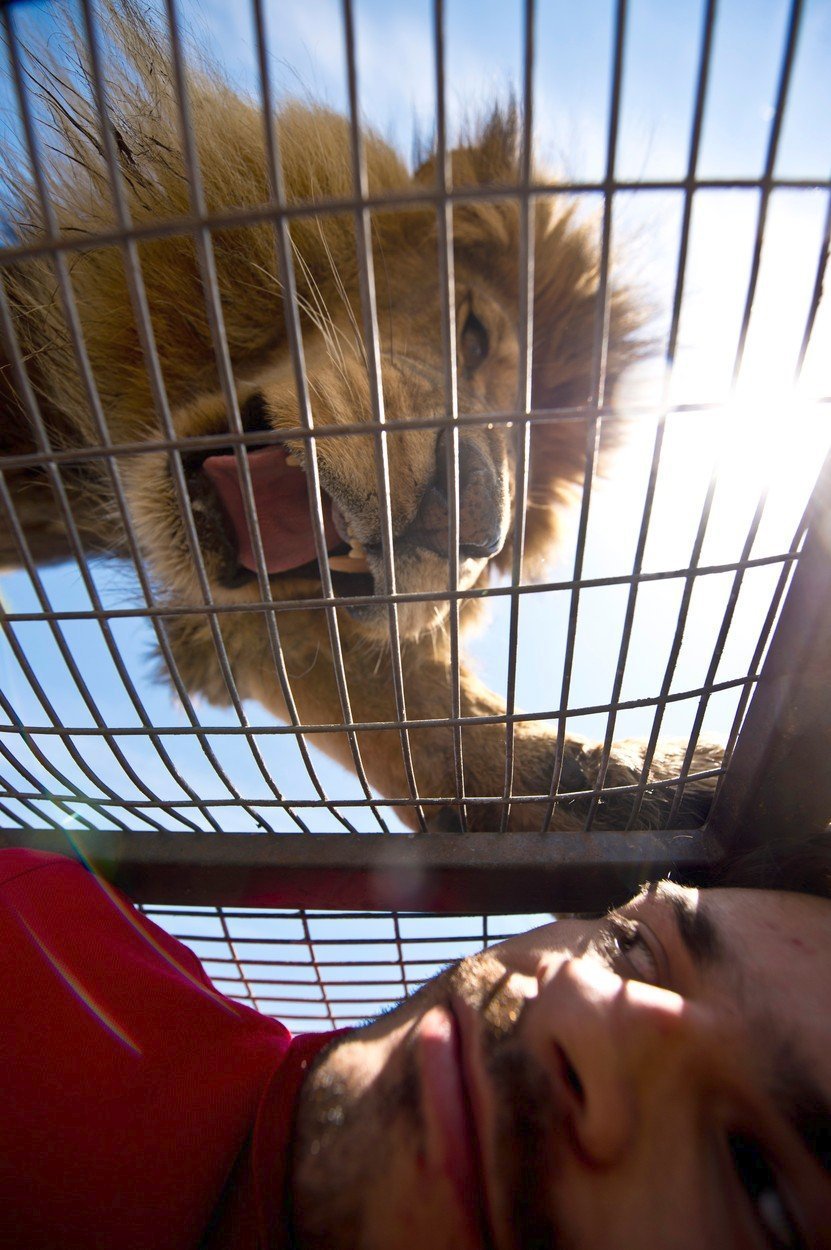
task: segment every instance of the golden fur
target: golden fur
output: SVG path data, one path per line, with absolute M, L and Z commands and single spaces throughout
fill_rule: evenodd
M 194 235 L 180 232 L 138 242 L 136 249 L 173 428 L 180 439 L 187 498 L 177 491 L 175 461 L 165 450 L 103 459 L 66 460 L 60 472 L 80 540 L 88 554 L 130 555 L 115 485 L 121 485 L 143 562 L 164 604 L 198 609 L 167 620 L 165 629 L 186 686 L 220 705 L 229 699 L 182 514 L 189 500 L 213 599 L 218 605 L 260 602 L 261 584 L 240 577 L 221 515 L 187 439 L 230 431 Z M 447 590 L 445 448 L 435 429 L 411 428 L 412 421 L 445 411 L 436 210 L 430 205 L 371 215 L 397 591 L 418 593 Z M 51 447 L 69 449 L 156 441 L 165 433 L 120 246 L 97 244 L 70 254 L 71 285 L 106 428 L 96 425 L 49 257 L 24 260 L 4 272 L 16 333 Z M 459 404 L 462 413 L 505 412 L 517 404 L 520 211 L 515 197 L 460 202 L 453 212 Z M 316 427 L 371 422 L 372 394 L 366 363 L 353 213 L 321 213 L 292 219 L 291 238 L 309 395 Z M 296 431 L 303 424 L 284 322 L 275 225 L 261 222 L 213 230 L 212 248 L 238 408 L 255 430 Z M 111 91 L 111 118 L 129 214 L 137 226 L 191 215 L 170 64 L 161 37 L 126 0 L 110 5 L 110 31 L 122 67 Z M 590 393 L 598 266 L 594 237 L 559 203 L 538 199 L 535 207 L 533 407 L 568 407 L 584 404 Z M 190 79 L 190 102 L 207 206 L 213 212 L 261 204 L 269 198 L 260 111 L 230 88 L 214 69 L 202 67 Z M 491 568 L 511 568 L 515 447 L 511 431 L 485 423 L 465 425 L 460 435 L 459 586 L 483 585 Z M 113 228 L 112 197 L 89 90 L 78 90 L 41 61 L 40 80 L 58 136 L 49 187 L 61 231 L 90 237 Z M 288 203 L 348 198 L 353 190 L 348 123 L 326 109 L 290 103 L 276 119 Z M 558 512 L 575 498 L 584 473 L 586 429 L 582 419 L 534 424 L 531 435 L 525 569 L 536 574 L 556 540 Z M 385 591 L 374 437 L 369 433 L 316 439 L 320 483 L 365 551 L 374 593 Z M 446 602 L 409 601 L 398 608 L 407 717 L 443 721 L 451 712 Z M 336 726 L 343 721 L 324 609 L 277 612 L 281 653 L 301 722 Z M 353 720 L 361 723 L 396 719 L 385 605 L 337 611 Z M 237 689 L 285 719 L 287 710 L 265 612 L 254 610 L 217 617 Z M 511 186 L 519 178 L 516 110 L 498 108 L 451 157 L 454 187 Z M 73 549 L 64 516 L 43 467 L 10 466 L 6 473 L 34 560 L 65 558 Z M 464 726 L 464 784 L 468 796 L 500 793 L 505 761 L 504 725 Z M 443 725 L 409 731 L 418 791 L 425 798 L 455 793 L 452 732 Z M 548 793 L 556 744 L 549 728 L 520 721 L 516 726 L 515 794 Z M 369 780 L 385 797 L 407 797 L 400 738 L 396 730 L 366 730 L 357 735 Z M 6 357 L 0 372 L 0 453 L 18 455 L 38 450 L 21 381 Z M 412 175 L 389 145 L 369 132 L 364 145 L 370 193 L 436 185 L 432 156 Z M 611 296 L 607 387 L 637 354 L 637 314 L 625 292 Z M 35 240 L 44 227 L 35 190 L 24 170 L 12 179 L 11 197 L 19 241 Z M 591 789 L 600 750 L 571 737 L 565 745 L 563 789 Z M 461 665 L 461 715 L 499 717 L 505 705 Z M 320 596 L 320 579 L 307 569 L 272 575 L 268 591 L 275 602 Z M 605 784 L 628 785 L 638 779 L 643 744 L 628 742 L 615 747 Z M 466 809 L 470 828 L 498 828 L 500 804 L 472 804 Z M 706 810 L 710 786 L 692 784 L 679 819 L 690 823 Z M 648 794 L 639 823 L 664 824 L 671 791 Z M 0 568 L 21 562 L 14 530 L 0 515 Z M 658 751 L 652 779 L 674 776 L 684 755 L 678 745 Z M 334 731 L 313 740 L 350 767 L 348 736 Z M 598 812 L 599 824 L 616 828 L 626 821 L 627 801 L 608 799 Z M 541 805 L 514 804 L 510 828 L 539 828 Z M 585 803 L 557 809 L 554 828 L 581 828 Z M 453 827 L 451 811 L 427 805 L 430 827 Z M 340 595 L 366 583 L 344 572 L 334 580 Z M 286 448 L 301 461 L 309 454 L 306 439 L 286 438 Z M 712 748 L 701 747 L 693 767 L 705 770 L 717 761 Z

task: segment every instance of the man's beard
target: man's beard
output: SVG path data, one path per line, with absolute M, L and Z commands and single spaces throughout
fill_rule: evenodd
M 359 1250 L 367 1243 L 363 1233 L 367 1194 L 384 1186 L 388 1164 L 397 1149 L 418 1154 L 426 1140 L 421 1087 L 414 1046 L 414 1027 L 430 1007 L 459 998 L 475 1009 L 481 1021 L 485 1068 L 493 1088 L 499 1182 L 509 1216 L 516 1250 L 551 1250 L 560 1245 L 548 1201 L 553 1158 L 565 1127 L 561 1110 L 555 1102 L 549 1077 L 516 1037 L 526 1000 L 517 995 L 501 962 L 486 951 L 451 967 L 382 1019 L 348 1035 L 321 1056 L 306 1081 L 300 1097 L 292 1165 L 296 1210 L 294 1222 L 295 1245 L 303 1250 Z M 342 1073 L 338 1050 L 366 1034 L 408 1020 L 413 1024 L 401 1043 L 403 1063 L 394 1079 L 385 1080 L 390 1064 L 363 1090 L 356 1092 Z M 482 1227 L 482 1250 L 493 1250 L 491 1233 Z M 395 1245 L 392 1229 L 384 1244 Z

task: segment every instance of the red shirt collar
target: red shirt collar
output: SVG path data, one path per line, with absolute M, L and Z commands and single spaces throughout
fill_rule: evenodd
M 251 1172 L 260 1243 L 264 1250 L 291 1250 L 292 1243 L 289 1232 L 288 1162 L 298 1095 L 313 1060 L 324 1048 L 351 1030 L 343 1029 L 332 1032 L 302 1035 L 293 1038 L 282 1062 L 269 1081 L 259 1104 L 253 1135 Z

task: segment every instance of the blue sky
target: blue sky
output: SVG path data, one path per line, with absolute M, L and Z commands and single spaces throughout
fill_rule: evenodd
M 683 174 L 697 67 L 702 5 L 688 1 L 632 0 L 628 10 L 622 122 L 617 170 L 622 177 L 645 178 Z M 596 178 L 603 169 L 615 5 L 609 0 L 588 0 L 578 6 L 565 0 L 545 0 L 537 5 L 535 94 L 538 144 L 541 155 L 578 178 Z M 789 5 L 782 0 L 723 0 L 719 7 L 700 166 L 702 176 L 754 175 L 761 168 Z M 414 117 L 429 131 L 435 106 L 431 3 L 427 0 L 359 0 L 355 6 L 362 108 L 367 119 L 406 150 Z M 449 0 L 446 5 L 447 101 L 453 119 L 521 82 L 523 5 L 516 0 Z M 271 48 L 280 82 L 288 93 L 308 93 L 341 109 L 347 103 L 339 0 L 311 0 L 304 4 L 267 5 Z M 831 54 L 831 5 L 815 1 L 806 5 L 795 78 L 777 171 L 781 174 L 827 176 L 831 144 L 824 121 L 831 109 L 828 67 Z M 195 29 L 203 28 L 238 81 L 255 85 L 252 26 L 246 3 L 192 3 Z
M 743 384 L 744 401 L 727 415 L 695 410 L 672 418 L 645 563 L 648 572 L 682 566 L 687 562 L 714 455 L 721 456 L 723 473 L 702 557 L 703 564 L 736 559 L 761 486 L 776 469 L 777 483 L 753 555 L 771 554 L 787 545 L 827 440 L 827 417 L 805 401 L 831 392 L 828 308 L 821 309 L 799 396 L 788 389 L 819 252 L 826 192 L 804 191 L 774 194 Z M 603 173 L 614 6 L 607 0 L 576 4 L 544 0 L 537 6 L 536 141 L 541 163 L 572 178 L 593 180 Z M 632 179 L 678 178 L 685 168 L 702 8 L 698 3 L 631 0 L 617 173 Z M 725 399 L 747 281 L 756 209 L 754 192 L 700 193 L 694 218 L 674 401 L 691 404 Z M 788 8 L 781 0 L 728 0 L 720 6 L 699 170 L 704 177 L 756 176 L 764 157 Z M 364 118 L 408 153 L 414 132 L 430 132 L 435 111 L 431 3 L 361 0 L 356 4 L 361 99 Z M 518 85 L 522 59 L 521 5 L 500 0 L 449 0 L 447 7 L 447 90 L 452 124 Z M 831 152 L 831 3 L 808 2 L 777 168 L 781 176 L 828 178 Z M 346 103 L 342 23 L 337 0 L 267 5 L 274 72 L 283 93 L 309 95 L 342 109 Z M 655 300 L 657 337 L 665 330 L 677 249 L 681 199 L 675 192 L 623 196 L 614 216 L 620 264 Z M 598 483 L 591 508 L 585 576 L 629 573 L 642 506 L 653 425 L 646 419 L 610 483 Z M 530 712 L 558 706 L 570 596 L 552 591 L 522 601 L 517 704 Z M 626 592 L 607 588 L 582 592 L 570 705 L 581 708 L 608 701 L 618 650 Z M 681 583 L 656 582 L 642 589 L 622 698 L 648 698 L 658 692 L 674 626 Z M 243 90 L 255 91 L 252 24 L 247 3 L 182 3 L 182 12 Z M 731 582 L 729 574 L 701 579 L 673 685 L 677 691 L 702 682 Z M 78 622 L 64 630 L 105 719 L 123 728 L 140 723 L 91 622 Z M 167 687 L 152 682 L 152 637 L 144 622 L 118 621 L 112 627 L 150 720 L 161 729 L 187 724 Z M 45 624 L 18 626 L 16 632 L 62 719 L 76 726 L 93 725 Z M 741 676 L 751 655 L 776 573 L 764 567 L 748 574 L 718 676 Z M 508 600 L 499 600 L 473 648 L 480 674 L 497 689 L 505 688 Z M 287 796 L 309 799 L 314 793 L 289 737 L 264 735 L 260 743 L 268 766 Z M 5 643 L 0 644 L 0 682 L 23 722 L 44 725 L 48 720 Z M 196 789 L 218 799 L 225 794 L 198 748 L 184 737 L 165 737 L 165 746 Z M 181 793 L 147 741 L 124 737 L 119 744 L 147 784 L 169 798 Z M 242 788 L 261 798 L 269 791 L 250 756 L 230 737 L 215 736 L 212 745 Z M 69 564 L 43 573 L 46 594 L 55 606 L 84 609 L 90 605 L 78 569 Z M 105 605 L 124 607 L 137 602 L 130 578 L 100 562 L 91 570 Z M 133 795 L 105 744 L 85 736 L 79 746 L 84 758 Z M 13 573 L 0 586 L 5 604 L 15 611 L 38 610 L 27 576 Z M 331 797 L 358 797 L 356 781 L 323 758 L 315 761 Z M 713 698 L 704 727 L 722 737 L 731 727 L 735 693 Z M 668 708 L 663 732 L 685 734 L 696 706 L 689 700 Z M 619 736 L 648 734 L 652 712 L 643 709 L 620 715 Z M 78 766 L 55 739 L 39 742 L 71 780 L 83 781 Z M 19 6 L 21 18 L 47 30 L 55 12 L 44 3 Z M 550 572 L 552 582 L 572 577 L 573 532 Z M 629 384 L 633 398 L 655 396 L 655 367 Z M 230 712 L 202 707 L 202 723 L 221 728 L 236 723 Z M 602 737 L 604 716 L 575 718 L 574 730 Z M 14 734 L 2 735 L 39 777 L 45 773 Z M 0 95 L 0 119 L 13 124 L 7 80 Z M 250 708 L 253 725 L 271 724 L 260 708 Z M 323 815 L 319 828 L 337 827 Z

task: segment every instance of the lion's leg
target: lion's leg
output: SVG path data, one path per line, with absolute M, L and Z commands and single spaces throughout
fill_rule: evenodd
M 477 719 L 461 729 L 465 797 L 487 801 L 465 803 L 466 827 L 475 830 L 499 830 L 503 821 L 507 734 L 504 702 L 462 665 L 460 671 L 461 717 Z M 512 774 L 509 793 L 521 800 L 511 803 L 507 828 L 514 831 L 541 830 L 549 802 L 521 801 L 532 795 L 549 795 L 558 747 L 556 732 L 550 722 L 514 721 Z M 406 649 L 402 658 L 407 716 L 410 721 L 438 721 L 450 717 L 450 665 L 428 644 Z M 409 738 L 418 795 L 427 798 L 457 798 L 453 730 L 445 724 L 411 728 Z M 408 795 L 399 734 L 394 730 L 365 731 L 359 738 L 370 776 L 383 794 Z M 602 758 L 601 747 L 569 733 L 562 744 L 561 792 L 590 793 L 596 783 Z M 353 713 L 356 720 L 384 722 L 395 719 L 390 672 L 383 665 L 372 682 L 361 681 L 354 694 Z M 613 744 L 604 780 L 605 787 L 635 787 L 641 780 L 645 743 L 632 741 Z M 672 823 L 689 827 L 704 823 L 715 780 L 692 782 Z M 640 827 L 666 827 L 675 794 L 674 787 L 652 789 L 642 796 L 636 824 Z M 624 829 L 632 813 L 632 793 L 606 794 L 593 814 L 594 827 Z M 563 831 L 582 829 L 592 800 L 585 796 L 556 805 L 548 827 Z M 651 763 L 650 778 L 655 782 L 678 776 L 687 744 L 662 744 Z M 459 828 L 460 802 L 424 807 L 428 827 L 439 829 Z M 720 752 L 709 744 L 700 746 L 692 762 L 692 772 L 716 768 Z M 413 807 L 401 811 L 407 823 L 415 827 Z
M 410 794 L 400 731 L 388 727 L 398 719 L 389 657 L 366 649 L 344 613 L 338 613 L 353 723 L 364 726 L 355 734 L 369 781 L 385 798 L 434 800 L 423 807 L 429 828 L 452 828 L 458 821 L 454 735 L 449 725 L 451 678 L 447 657 L 430 640 L 405 646 L 402 653 L 404 695 L 408 722 L 436 722 L 412 726 L 408 732 L 416 794 Z M 463 667 L 460 672 L 461 715 L 487 719 L 461 729 L 465 796 L 490 801 L 467 803 L 467 827 L 490 831 L 500 828 L 505 767 L 505 707 L 503 701 Z M 323 612 L 284 611 L 276 613 L 281 649 L 300 721 L 312 725 L 343 725 L 342 708 L 335 679 L 326 622 Z M 223 622 L 223 634 L 241 694 L 257 699 L 282 719 L 287 707 L 275 674 L 271 642 L 261 614 L 251 613 Z M 512 795 L 547 795 L 551 785 L 557 745 L 556 734 L 546 723 L 516 721 Z M 205 657 L 213 651 L 202 620 L 194 617 L 187 637 L 183 618 L 171 621 L 172 637 L 187 681 L 217 703 L 228 701 L 215 663 L 206 681 Z M 572 735 L 564 741 L 561 792 L 592 791 L 602 756 L 599 747 Z M 604 783 L 608 786 L 634 786 L 640 779 L 644 744 L 630 741 L 615 746 Z M 648 794 L 637 823 L 643 828 L 666 825 L 674 793 L 671 787 Z M 675 824 L 696 825 L 704 820 L 713 782 L 693 785 L 677 816 Z M 349 768 L 354 761 L 347 732 L 339 728 L 310 735 L 308 739 Z M 604 799 L 594 818 L 597 827 L 625 828 L 631 808 L 631 796 Z M 547 802 L 512 802 L 509 825 L 512 830 L 540 829 Z M 550 827 L 557 829 L 580 829 L 590 805 L 586 798 L 557 805 Z M 678 774 L 684 750 L 670 747 L 656 756 L 651 776 L 657 780 Z M 702 747 L 693 762 L 693 772 L 714 767 L 713 747 Z M 418 827 L 414 804 L 400 805 L 401 816 L 410 826 Z

